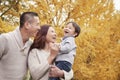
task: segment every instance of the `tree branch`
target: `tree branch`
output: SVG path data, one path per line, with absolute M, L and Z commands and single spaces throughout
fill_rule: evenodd
M 3 20 L 2 16 L 6 13 L 12 8 L 18 4 L 20 0 L 19 0 L 13 5 L 12 5 L 5 11 L 0 15 L 1 19 Z

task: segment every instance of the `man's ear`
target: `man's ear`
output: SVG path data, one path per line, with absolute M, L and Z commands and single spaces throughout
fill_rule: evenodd
M 25 29 L 29 29 L 30 23 L 28 22 L 26 22 L 24 23 Z

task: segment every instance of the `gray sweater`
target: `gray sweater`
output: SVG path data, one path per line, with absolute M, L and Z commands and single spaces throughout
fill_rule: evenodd
M 50 53 L 47 52 L 43 50 L 36 49 L 32 49 L 29 54 L 28 61 L 29 68 L 31 76 L 32 76 L 33 80 L 48 80 L 49 76 L 48 77 L 49 73 L 49 68 L 50 66 L 47 59 L 50 54 Z
M 19 28 L 18 27 L 15 31 L 4 34 L 1 34 L 0 37 L 0 80 L 23 80 L 24 77 L 26 73 L 27 69 L 27 56 L 28 50 L 32 42 L 31 41 L 27 41 L 24 46 L 23 43 L 21 35 Z
M 76 54 L 76 46 L 75 42 L 74 37 L 70 36 L 68 37 L 64 37 L 61 43 L 60 44 L 60 52 L 57 57 L 56 60 L 57 61 L 67 61 L 71 63 L 72 65 L 74 62 L 74 58 Z

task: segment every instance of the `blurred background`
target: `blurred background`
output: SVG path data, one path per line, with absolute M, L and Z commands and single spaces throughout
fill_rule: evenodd
M 16 28 L 19 24 L 19 16 L 24 12 L 29 11 L 33 11 L 38 13 L 40 18 L 41 24 L 50 24 L 56 29 L 57 35 L 58 36 L 57 41 L 59 42 L 61 37 L 63 36 L 63 28 L 67 22 L 72 21 L 74 21 L 79 24 L 81 28 L 81 32 L 79 36 L 76 38 L 77 48 L 77 53 L 73 67 L 74 73 L 74 80 L 120 80 L 120 0 L 0 0 L 0 34 L 11 31 Z

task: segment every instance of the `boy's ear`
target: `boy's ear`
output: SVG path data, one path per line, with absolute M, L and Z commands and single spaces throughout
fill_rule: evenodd
M 73 36 L 75 37 L 77 34 L 76 32 Z

